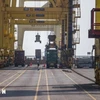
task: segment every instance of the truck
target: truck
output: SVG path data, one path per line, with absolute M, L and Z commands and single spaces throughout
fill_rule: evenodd
M 53 48 L 55 49 L 48 49 L 45 51 L 46 61 L 47 68 L 48 68 L 52 67 L 57 68 L 58 60 L 58 54 L 57 49 Z
M 14 55 L 14 64 L 16 68 L 19 64 L 20 65 L 25 66 L 25 54 L 24 50 L 15 50 Z
M 36 59 L 39 59 L 40 61 L 41 57 L 41 49 L 36 49 L 35 51 L 35 55 Z

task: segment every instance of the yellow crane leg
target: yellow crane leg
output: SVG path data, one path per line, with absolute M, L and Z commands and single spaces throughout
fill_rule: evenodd
M 4 12 L 2 12 L 1 8 L 2 10 L 2 7 L 6 6 L 4 5 L 8 3 L 5 1 L 5 2 L 2 0 L 0 0 L 0 50 L 1 54 L 0 58 L 0 62 L 2 62 L 2 66 L 5 59 L 3 58 L 6 56 L 8 56 L 7 46 L 8 44 L 7 31 L 8 30 L 7 27 L 7 22 L 5 22 L 4 16 Z
M 14 56 L 14 44 L 15 40 L 14 33 L 14 23 L 13 25 L 14 19 L 10 19 L 10 27 L 9 40 L 9 48 L 10 46 L 9 56 L 12 57 Z M 11 8 L 12 7 L 16 7 L 16 0 L 12 0 Z
M 4 19 L 4 14 L 1 10 L 1 7 L 3 7 L 3 3 L 2 0 L 0 0 L 0 63 L 2 63 L 3 59 L 3 29 L 4 25 L 3 27 L 4 20 L 3 17 Z
M 5 2 L 6 6 L 10 7 L 10 4 L 11 0 L 5 0 Z
M 12 7 L 16 7 L 16 0 L 12 0 Z
M 95 64 L 96 62 L 95 69 L 95 79 L 97 84 L 100 84 L 100 39 L 95 39 L 95 47 L 96 45 L 95 54 L 95 62 L 96 60 Z M 100 23 L 100 13 L 96 13 L 96 17 L 95 21 L 96 23 Z M 96 4 L 95 2 L 96 6 L 95 4 L 96 8 L 100 8 L 100 0 L 96 0 Z M 95 28 L 100 30 L 100 27 L 97 27 Z
M 14 44 L 15 40 L 14 33 L 14 26 L 13 22 L 14 24 L 14 19 L 10 19 L 10 25 L 9 29 L 10 27 L 9 38 L 8 36 L 9 40 L 9 46 L 8 44 L 9 50 L 9 56 L 12 57 L 14 56 Z M 8 2 L 9 6 L 14 7 L 16 7 L 16 0 L 12 0 L 12 3 L 11 0 L 8 0 Z
M 10 6 L 11 0 L 6 0 L 6 2 L 10 8 Z
M 65 32 L 66 40 L 65 43 L 66 41 L 66 46 L 68 49 L 68 12 L 65 16 Z
M 9 55 L 8 52 L 9 47 L 8 49 L 9 43 L 9 30 L 8 23 L 4 23 L 4 27 L 3 38 L 3 43 L 4 55 L 6 57 Z
M 1 11 L 1 6 L 0 9 L 0 49 L 4 48 L 3 47 L 3 13 Z
M 10 49 L 10 56 L 13 56 L 14 46 L 15 39 L 14 34 L 14 24 L 10 24 L 10 30 L 9 39 L 10 43 L 9 41 L 10 45 L 9 43 Z M 11 23 L 12 22 L 15 20 L 11 19 Z
M 3 55 L 1 50 L 3 49 L 3 14 L 0 9 L 0 27 L 1 25 L 0 30 L 0 63 L 1 63 L 3 59 Z M 1 10 L 1 6 L 0 8 Z M 0 67 L 1 67 L 1 66 L 0 65 Z
M 3 53 L 2 54 L 5 61 L 6 61 L 8 56 L 9 56 L 9 48 L 10 50 L 9 45 L 9 26 L 8 19 L 6 19 L 3 21 L 3 25 L 1 26 L 5 26 L 3 28 Z M 11 0 L 5 0 L 4 5 L 7 5 L 5 6 L 10 7 Z
M 61 25 L 55 25 L 54 27 L 54 31 L 56 36 L 56 40 L 55 41 L 58 48 L 60 48 L 61 44 L 61 31 L 60 33 L 61 29 Z M 58 56 L 60 59 L 60 51 L 58 49 Z
M 9 48 L 10 50 L 9 45 L 9 22 L 8 24 L 9 20 L 5 18 L 3 25 L 4 23 L 3 27 L 4 25 L 3 32 L 3 45 L 4 53 L 4 57 L 8 57 L 9 55 Z M 5 6 L 10 7 L 11 0 L 5 0 L 5 4 L 3 5 L 7 5 Z

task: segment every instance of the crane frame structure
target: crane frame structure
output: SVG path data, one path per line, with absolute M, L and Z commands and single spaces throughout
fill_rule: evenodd
M 91 11 L 91 29 L 89 31 L 89 38 L 95 38 L 95 45 L 93 45 L 93 49 L 95 49 L 95 58 L 93 64 L 95 71 L 95 82 L 98 84 L 100 84 L 100 0 L 96 0 L 95 3 L 95 9 L 94 7 Z
M 74 54 L 73 52 L 74 48 L 73 50 L 74 45 L 79 44 L 79 41 L 76 42 L 75 39 L 74 35 L 76 35 L 80 30 L 78 27 L 77 23 L 77 19 L 80 18 L 80 5 L 79 0 L 46 0 L 45 1 L 48 1 L 49 7 L 24 7 L 24 3 L 26 0 L 20 0 L 20 2 L 19 7 L 16 7 L 16 4 L 17 0 L 0 0 L 0 28 L 1 26 L 0 35 L 0 61 L 5 57 L 10 56 L 14 56 L 14 42 L 17 41 L 17 40 L 15 40 L 14 32 L 15 32 L 14 26 L 15 24 L 20 25 L 18 30 L 18 49 L 22 50 L 23 40 L 23 34 L 25 30 L 28 30 L 23 26 L 22 30 L 20 27 L 22 25 L 27 25 L 36 26 L 36 27 L 33 28 L 34 31 L 36 28 L 37 27 L 39 30 L 39 26 L 37 25 L 43 25 L 48 27 L 48 26 L 51 28 L 49 29 L 59 33 L 55 33 L 57 36 L 56 42 L 61 51 L 61 54 L 62 62 L 66 63 L 70 62 L 70 63 L 68 64 L 72 64 L 72 60 L 71 60 Z M 44 1 L 44 0 L 28 0 L 28 1 Z M 68 59 L 64 59 L 66 58 L 67 55 L 68 57 Z M 32 31 L 31 27 L 30 28 Z M 69 66 L 71 65 L 67 65 Z M 60 29 L 60 32 L 59 31 Z

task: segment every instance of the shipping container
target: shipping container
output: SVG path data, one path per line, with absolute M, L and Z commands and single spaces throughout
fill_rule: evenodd
M 20 65 L 24 66 L 25 64 L 25 55 L 23 50 L 15 50 L 14 61 L 15 66 L 18 67 L 16 66 Z
M 36 49 L 35 51 L 35 55 L 36 59 L 41 59 L 41 49 Z

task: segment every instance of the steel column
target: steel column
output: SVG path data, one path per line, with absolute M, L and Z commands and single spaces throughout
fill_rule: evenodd
M 12 0 L 12 7 L 16 7 L 16 0 Z
M 95 39 L 96 49 L 95 54 L 96 56 L 100 56 L 100 39 Z M 100 23 L 100 13 L 96 13 L 96 18 L 95 23 Z M 96 0 L 96 6 L 95 4 L 96 8 L 100 8 L 100 0 Z M 95 27 L 98 29 L 99 28 L 100 30 L 100 27 Z
M 0 0 L 0 49 L 4 48 L 3 47 L 3 24 L 4 18 L 3 20 L 4 15 L 2 11 L 1 10 L 1 6 L 2 8 L 3 4 L 2 0 Z
M 96 83 L 99 84 L 100 84 L 100 39 L 95 39 L 95 47 L 96 45 L 95 52 L 95 75 Z M 100 13 L 96 13 L 95 16 L 95 23 L 100 23 Z M 95 2 L 96 6 L 95 4 L 96 8 L 100 8 L 100 0 L 96 0 L 96 4 Z M 100 27 L 96 26 L 98 27 L 95 28 L 100 30 Z
M 62 50 L 63 48 L 65 43 L 64 39 L 65 41 L 64 35 L 65 37 L 65 20 L 62 20 L 62 35 L 61 46 Z
M 73 6 L 73 0 L 69 0 L 69 6 L 68 10 L 69 8 L 68 15 L 68 48 L 72 48 L 72 20 L 73 16 L 72 18 L 73 14 L 73 10 L 72 12 Z
M 23 30 L 21 25 L 18 25 L 18 38 L 17 36 L 18 40 L 18 48 L 16 49 L 21 50 L 22 50 L 23 42 L 24 31 Z M 19 7 L 24 7 L 24 1 L 26 0 L 19 0 Z
M 9 36 L 10 42 L 10 50 L 14 50 L 14 38 L 15 40 L 14 35 L 14 24 L 10 24 L 10 32 Z M 11 23 L 15 20 L 11 19 Z

